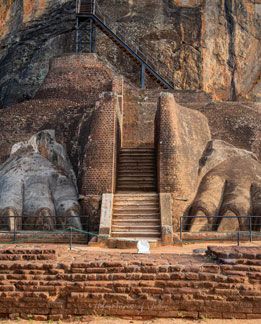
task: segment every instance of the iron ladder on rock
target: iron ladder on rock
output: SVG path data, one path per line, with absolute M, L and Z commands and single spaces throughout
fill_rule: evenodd
M 109 18 L 104 15 L 101 10 L 97 0 L 77 0 L 76 5 L 76 16 L 77 20 L 76 31 L 77 31 L 76 38 L 76 51 L 79 52 L 86 51 L 87 48 L 89 52 L 95 52 L 96 46 L 96 27 L 97 27 L 110 38 L 122 49 L 130 55 L 140 66 L 140 82 L 141 88 L 145 88 L 145 72 L 153 78 L 163 87 L 166 89 L 174 89 L 174 85 L 172 81 L 172 77 L 170 72 L 167 68 L 165 64 L 160 62 L 159 60 L 152 57 L 147 49 L 142 46 L 135 44 L 131 38 L 123 34 L 120 27 L 115 28 Z

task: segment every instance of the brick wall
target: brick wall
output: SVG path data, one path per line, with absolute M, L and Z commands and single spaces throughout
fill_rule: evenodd
M 236 318 L 241 319 L 261 318 L 261 271 L 260 248 L 245 248 L 236 251 L 231 248 L 221 255 L 231 264 L 217 262 L 205 257 L 170 254 L 153 254 L 149 255 L 125 254 L 95 252 L 87 251 L 83 256 L 78 250 L 76 255 L 66 255 L 66 262 L 59 259 L 61 252 L 57 256 L 57 260 L 47 261 L 45 257 L 48 251 L 35 258 L 30 253 L 30 258 L 19 257 L 19 261 L 15 261 L 14 251 L 8 261 L 5 251 L 0 251 L 0 317 L 15 319 L 19 317 L 29 319 L 56 320 L 92 314 L 98 315 L 121 316 L 183 317 L 196 318 Z
M 157 108 L 157 100 L 159 95 L 159 91 L 155 90 L 153 92 L 148 90 L 135 89 L 135 90 L 126 88 L 124 100 L 123 119 L 123 147 L 127 148 L 130 147 L 154 147 L 154 123 L 155 115 Z
M 90 104 L 94 105 L 102 92 L 108 91 L 112 91 L 115 75 L 109 67 L 101 61 L 98 58 L 95 54 L 69 54 L 53 59 L 50 63 L 50 70 L 46 78 L 44 83 L 36 94 L 35 98 L 44 99 L 51 98 L 60 99 L 67 98 L 74 101 L 86 102 Z

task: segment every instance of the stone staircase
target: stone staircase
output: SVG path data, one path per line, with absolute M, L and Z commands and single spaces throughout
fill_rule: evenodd
M 121 238 L 132 238 L 155 239 L 160 239 L 160 214 L 158 194 L 156 193 L 129 193 L 123 194 L 115 194 L 114 201 L 113 210 L 112 229 L 111 236 Z
M 117 179 L 117 191 L 122 191 L 127 192 L 131 191 L 140 192 L 156 192 L 156 161 L 155 150 L 152 148 L 124 148 L 120 150 L 118 166 Z
M 136 239 L 159 239 L 161 235 L 161 230 L 159 197 L 156 191 L 156 157 L 154 148 L 124 148 L 120 150 L 117 177 L 117 192 L 114 197 L 113 209 L 112 228 L 111 235 L 113 238 Z

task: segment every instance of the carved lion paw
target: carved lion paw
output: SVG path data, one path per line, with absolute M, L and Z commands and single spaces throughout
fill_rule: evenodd
M 260 232 L 261 224 L 261 218 L 256 216 L 261 216 L 261 166 L 254 154 L 244 150 L 238 149 L 227 143 L 222 141 L 217 140 L 209 143 L 201 162 L 199 173 L 201 179 L 196 196 L 189 210 L 188 226 L 191 232 L 195 232 L 209 230 L 222 231 L 249 230 L 250 222 L 252 222 L 252 229 Z
M 80 207 L 78 201 L 78 197 L 75 176 L 72 168 L 63 146 L 57 143 L 53 131 L 42 131 L 35 135 L 27 142 L 22 142 L 14 145 L 7 161 L 0 166 L 0 228 L 7 230 L 15 228 L 29 230 L 52 230 L 56 228 L 63 228 L 66 226 L 70 226 L 81 229 L 80 214 Z

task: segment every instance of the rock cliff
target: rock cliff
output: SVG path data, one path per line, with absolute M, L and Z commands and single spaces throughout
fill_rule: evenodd
M 260 20 L 261 2 L 248 0 L 145 0 L 141 1 L 133 0 L 115 0 L 111 1 L 99 0 L 100 4 L 104 11 L 112 20 L 115 28 L 123 30 L 139 44 L 145 45 L 156 58 L 164 63 L 172 73 L 176 88 L 193 90 L 202 89 L 212 94 L 214 99 L 223 100 L 249 99 L 254 100 L 260 99 Z M 74 9 L 75 1 L 69 0 L 27 0 L 21 1 L 7 0 L 0 3 L 0 37 L 1 41 L 0 52 L 0 105 L 5 106 L 33 97 L 48 72 L 48 62 L 51 57 L 74 50 L 74 38 L 75 20 Z M 137 67 L 130 62 L 103 34 L 98 33 L 97 52 L 117 66 L 119 72 L 130 76 L 137 73 Z

